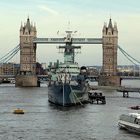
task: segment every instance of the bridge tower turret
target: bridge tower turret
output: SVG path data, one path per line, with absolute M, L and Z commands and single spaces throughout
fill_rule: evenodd
M 119 85 L 120 83 L 119 79 L 117 75 L 117 54 L 118 38 L 118 32 L 117 25 L 115 22 L 114 26 L 113 26 L 111 18 L 110 17 L 109 23 L 107 26 L 106 22 L 103 27 L 102 33 L 103 45 L 102 44 L 103 52 L 103 62 L 101 74 L 101 79 L 99 83 L 101 85 L 109 85 L 107 86 Z
M 37 82 L 36 69 L 36 44 L 33 43 L 33 41 L 36 37 L 37 35 L 36 26 L 31 24 L 30 21 L 29 17 L 28 16 L 27 21 L 23 26 L 21 22 L 20 33 L 20 72 L 16 79 L 16 86 L 37 86 Z
M 103 65 L 102 74 L 105 75 L 109 76 L 113 76 L 117 74 L 117 53 L 118 37 L 118 33 L 117 26 L 115 23 L 114 27 L 113 27 L 111 19 L 109 21 L 108 27 L 105 23 L 103 29 L 103 37 L 102 35 L 103 41 Z
M 30 19 L 28 18 L 26 23 L 23 27 L 23 25 L 21 25 L 20 32 L 20 74 L 23 75 L 36 74 L 36 44 L 33 44 L 33 39 L 36 38 L 36 33 L 37 35 L 36 29 L 37 28 L 30 23 Z

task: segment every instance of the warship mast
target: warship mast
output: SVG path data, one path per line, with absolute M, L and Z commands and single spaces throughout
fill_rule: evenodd
M 63 49 L 63 51 L 62 51 L 64 54 L 64 63 L 75 63 L 75 52 L 76 54 L 75 49 L 81 49 L 81 46 L 76 46 L 72 45 L 73 41 L 72 43 L 73 39 L 72 37 L 73 31 L 69 30 L 67 30 L 66 33 L 66 37 L 64 37 L 65 45 L 63 46 L 59 46 L 59 49 Z

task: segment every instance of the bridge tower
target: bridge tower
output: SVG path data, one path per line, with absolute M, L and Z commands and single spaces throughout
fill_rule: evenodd
M 110 18 L 108 26 L 106 23 L 105 23 L 103 27 L 102 33 L 103 45 L 102 43 L 103 53 L 103 63 L 102 67 L 101 76 L 99 78 L 99 85 L 106 86 L 119 86 L 120 84 L 120 79 L 117 75 L 117 54 L 118 38 L 118 33 L 117 24 L 115 23 L 113 27 L 112 21 Z
M 27 21 L 23 26 L 21 23 L 20 32 L 20 72 L 18 76 L 17 74 L 16 81 L 16 86 L 37 86 L 37 82 L 36 69 L 36 44 L 33 43 L 33 41 L 36 37 L 37 33 L 35 25 L 32 25 L 30 22 L 30 20 L 28 16 Z

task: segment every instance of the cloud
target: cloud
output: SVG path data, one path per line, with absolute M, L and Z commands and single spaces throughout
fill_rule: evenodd
M 58 15 L 59 13 L 51 8 L 48 7 L 43 5 L 38 6 L 39 9 L 46 11 L 53 15 Z

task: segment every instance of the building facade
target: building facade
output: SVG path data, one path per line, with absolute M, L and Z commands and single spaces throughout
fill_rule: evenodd
M 20 72 L 19 71 L 20 64 L 10 63 L 4 63 L 0 64 L 0 75 L 16 75 Z

